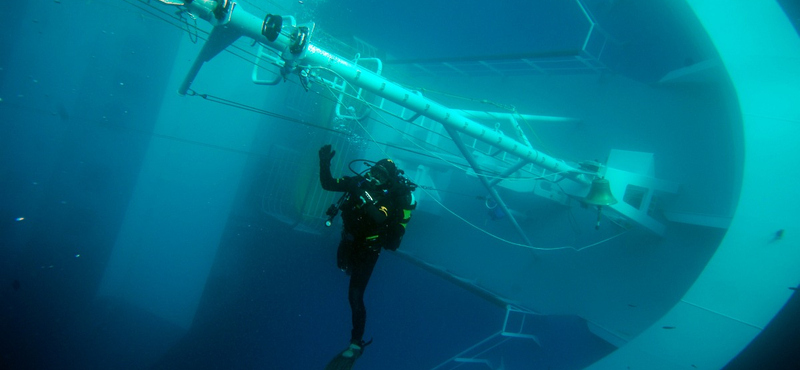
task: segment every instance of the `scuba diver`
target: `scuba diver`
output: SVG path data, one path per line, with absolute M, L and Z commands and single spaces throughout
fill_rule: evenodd
M 337 266 L 350 277 L 348 297 L 352 313 L 352 327 L 350 344 L 327 365 L 326 370 L 350 370 L 365 348 L 370 343 L 363 340 L 366 321 L 366 311 L 363 299 L 364 292 L 382 248 L 394 251 L 399 247 L 412 211 L 417 206 L 412 193 L 416 187 L 390 159 L 382 159 L 374 163 L 365 173 L 333 179 L 331 172 L 331 160 L 335 154 L 330 145 L 324 145 L 319 149 L 320 171 L 320 183 L 324 190 L 340 192 L 344 193 L 337 204 L 331 206 L 328 210 L 328 225 L 340 210 L 342 214 L 343 228 L 337 254 Z

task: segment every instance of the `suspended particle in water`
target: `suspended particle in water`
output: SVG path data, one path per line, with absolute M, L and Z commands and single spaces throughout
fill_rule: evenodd
M 19 217 L 14 220 L 18 221 L 22 221 L 26 218 L 22 217 Z

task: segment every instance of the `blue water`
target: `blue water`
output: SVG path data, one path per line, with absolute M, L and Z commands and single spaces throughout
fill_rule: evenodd
M 261 212 L 259 188 L 274 144 L 314 151 L 306 143 L 319 139 L 318 131 L 200 101 L 186 110 L 187 122 L 171 131 L 157 126 L 173 73 L 184 74 L 197 50 L 178 50 L 186 33 L 165 23 L 145 2 L 106 0 L 44 0 L 33 2 L 8 2 L 0 10 L 0 230 L 0 369 L 322 369 L 329 359 L 348 344 L 350 325 L 346 277 L 335 267 L 336 232 L 320 235 L 298 232 Z M 558 0 L 482 2 L 446 1 L 290 1 L 276 11 L 312 15 L 320 28 L 343 40 L 355 35 L 389 54 L 389 59 L 440 59 L 523 54 L 532 51 L 574 50 L 581 42 L 587 26 L 572 2 Z M 383 252 L 366 294 L 368 318 L 366 339 L 374 339 L 356 369 L 430 369 L 497 332 L 502 326 L 505 310 L 392 254 Z M 587 6 L 606 21 L 609 33 L 628 35 L 621 50 L 637 50 L 609 62 L 619 74 L 644 83 L 709 56 L 708 44 L 691 26 L 666 34 L 658 30 L 673 27 L 688 10 L 667 0 L 644 5 L 639 2 L 586 0 Z M 590 334 L 583 320 L 570 316 L 544 316 L 534 322 L 541 345 L 517 340 L 491 359 L 497 364 L 502 356 L 506 369 L 580 369 L 615 349 L 612 345 Z M 250 65 L 230 56 L 220 57 L 240 64 L 231 69 L 222 64 L 208 66 L 231 92 L 246 88 Z M 416 232 L 435 222 L 438 230 L 459 222 L 420 213 L 411 223 L 406 243 L 434 243 Z M 231 160 L 235 160 L 244 174 L 238 183 L 214 178 Z M 274 8 L 276 2 L 251 0 L 241 3 L 259 17 Z M 191 198 L 186 209 L 158 208 L 179 197 Z M 218 230 L 212 249 L 200 251 L 209 230 Z M 135 241 L 143 246 L 120 258 L 119 250 Z M 646 56 L 664 48 L 675 51 L 650 62 Z M 243 96 L 257 105 L 274 92 L 268 94 Z M 155 147 L 166 148 L 164 158 L 150 159 Z M 253 135 L 235 133 L 251 123 Z M 177 309 L 170 299 L 186 303 L 186 309 Z M 452 238 L 453 242 L 469 243 L 468 238 Z M 718 170 L 726 177 L 734 170 Z

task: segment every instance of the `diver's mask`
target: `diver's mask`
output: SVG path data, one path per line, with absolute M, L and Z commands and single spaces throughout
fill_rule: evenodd
M 387 184 L 389 179 L 388 171 L 382 166 L 377 165 L 372 167 L 366 174 L 365 178 L 377 187 Z

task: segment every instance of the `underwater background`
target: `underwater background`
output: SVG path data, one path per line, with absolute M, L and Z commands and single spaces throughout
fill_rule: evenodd
M 264 110 L 254 111 L 195 97 L 176 97 L 175 90 L 198 52 L 191 25 L 165 21 L 175 10 L 153 0 L 39 0 L 5 2 L 0 11 L 0 241 L 0 369 L 320 369 L 349 342 L 348 278 L 336 268 L 337 227 L 309 233 L 264 211 L 265 205 L 283 198 L 301 204 L 314 179 L 316 148 L 338 134 L 319 128 L 326 123 L 324 91 L 304 92 L 296 81 L 268 87 L 248 83 L 253 62 L 233 53 L 223 53 L 205 66 L 193 89 Z M 586 33 L 578 19 L 553 18 L 552 14 L 571 14 L 572 1 L 313 1 L 246 0 L 239 4 L 260 17 L 268 13 L 293 14 L 302 22 L 313 20 L 326 35 L 319 42 L 356 37 L 384 52 L 383 58 L 396 64 L 530 54 L 532 49 L 560 53 L 581 43 Z M 355 369 L 431 369 L 499 331 L 506 310 L 392 253 L 383 252 L 367 289 L 367 340 L 374 339 Z M 690 18 L 687 5 L 667 0 L 649 2 L 585 0 L 586 7 L 606 19 L 609 32 L 634 35 L 606 60 L 616 74 L 589 77 L 597 80 L 619 78 L 649 85 L 669 71 L 712 57 L 714 52 Z M 578 316 L 552 315 L 536 318 L 538 344 L 524 340 L 505 346 L 493 369 L 583 369 L 617 348 L 593 334 Z M 738 158 L 725 157 L 739 145 L 726 122 L 713 131 L 726 141 L 703 142 L 706 131 L 667 133 L 671 139 L 687 134 L 687 146 L 707 147 L 711 170 L 725 187 L 703 186 L 685 207 L 707 207 L 729 211 L 729 201 L 737 195 Z M 775 321 L 726 370 L 796 368 L 798 304 L 796 294 Z M 432 248 L 445 243 L 467 251 L 488 242 L 469 233 L 455 216 L 417 211 L 401 248 Z M 469 82 L 444 75 L 435 82 L 389 70 L 387 76 L 411 85 L 456 91 L 460 97 L 489 98 L 517 105 L 520 111 L 535 113 L 537 96 L 570 94 L 556 89 L 523 96 L 499 83 L 494 90 L 471 91 Z M 530 222 L 557 226 L 539 236 L 555 246 L 567 232 L 570 242 L 589 244 L 588 235 L 576 235 L 573 226 L 532 216 Z M 637 132 L 665 130 L 641 125 L 614 139 L 616 145 L 656 151 L 660 142 L 637 141 Z M 541 131 L 557 145 L 576 145 L 564 152 L 573 158 L 595 149 L 590 141 L 574 143 L 546 128 Z M 453 209 L 466 213 L 481 189 L 465 184 Z M 696 240 L 719 241 L 722 231 L 696 232 Z M 797 26 L 798 3 L 780 2 Z M 270 188 L 277 178 L 292 182 L 288 187 Z M 676 176 L 692 177 L 697 169 L 682 168 Z M 576 222 L 589 225 L 594 215 L 578 215 Z M 706 261 L 714 250 L 702 248 L 695 252 Z M 722 102 L 726 109 L 733 98 L 715 90 Z M 361 153 L 354 151 L 336 155 L 352 160 Z M 486 364 L 465 364 L 464 369 L 488 368 Z M 370 145 L 362 135 L 354 149 Z M 597 135 L 590 129 L 577 129 L 583 136 Z M 241 40 L 238 51 L 252 46 Z M 477 218 L 492 223 L 484 213 Z M 523 84 L 510 78 L 508 85 Z

